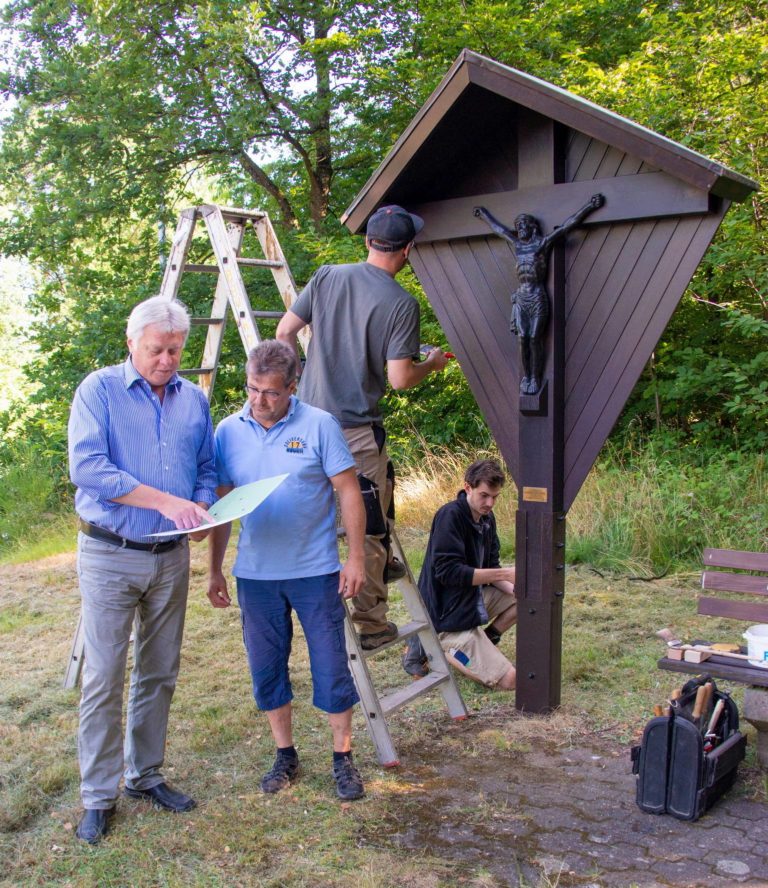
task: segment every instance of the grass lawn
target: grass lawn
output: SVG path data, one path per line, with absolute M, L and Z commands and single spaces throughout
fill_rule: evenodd
M 429 780 L 419 778 L 420 770 L 439 757 L 465 764 L 514 748 L 523 754 L 530 737 L 543 734 L 558 745 L 579 745 L 594 737 L 621 750 L 638 735 L 656 703 L 662 703 L 680 680 L 654 666 L 663 649 L 654 632 L 670 625 L 682 636 L 739 641 L 736 625 L 695 616 L 696 574 L 678 575 L 648 582 L 600 575 L 585 566 L 569 569 L 566 582 L 562 708 L 551 716 L 523 718 L 514 711 L 512 696 L 488 691 L 462 679 L 459 683 L 472 716 L 471 731 L 447 718 L 439 695 L 423 697 L 391 718 L 391 729 L 404 767 L 387 772 L 379 767 L 361 715 L 355 717 L 355 757 L 366 782 L 367 796 L 354 804 L 338 802 L 330 773 L 330 737 L 324 716 L 311 707 L 311 683 L 303 639 L 297 635 L 292 662 L 297 740 L 303 775 L 290 789 L 270 798 L 259 791 L 259 776 L 271 765 L 273 747 L 266 720 L 255 711 L 240 633 L 238 610 L 214 611 L 205 598 L 205 547 L 196 545 L 180 678 L 172 710 L 166 767 L 168 780 L 198 798 L 196 811 L 176 816 L 153 810 L 145 803 L 122 799 L 110 838 L 92 849 L 73 837 L 80 814 L 76 744 L 78 693 L 60 687 L 78 612 L 77 580 L 72 552 L 0 566 L 0 829 L 0 884 L 11 886 L 410 886 L 416 888 L 455 885 L 498 885 L 480 865 L 444 860 L 426 846 L 419 852 L 401 849 L 390 837 L 402 811 L 432 816 Z M 398 650 L 370 660 L 380 690 L 403 683 Z M 765 801 L 766 787 L 751 745 L 737 792 Z M 415 570 L 425 542 L 424 530 L 403 534 Z M 393 591 L 392 610 L 395 619 L 405 617 L 398 594 Z M 501 645 L 514 657 L 514 639 L 506 635 Z M 542 870 L 540 885 L 553 885 Z

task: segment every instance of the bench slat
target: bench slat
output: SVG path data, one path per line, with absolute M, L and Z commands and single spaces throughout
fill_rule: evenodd
M 744 574 L 734 574 L 721 571 L 709 571 L 705 570 L 702 574 L 702 588 L 706 590 L 726 591 L 764 595 L 768 595 L 768 577 L 761 577 Z
M 761 553 L 732 550 L 706 548 L 703 553 L 703 562 L 705 566 L 709 566 L 736 569 L 760 571 L 768 571 L 768 553 Z
M 698 601 L 698 614 L 743 620 L 753 623 L 768 623 L 768 604 L 736 601 L 731 601 L 701 596 Z
M 665 657 L 658 660 L 657 665 L 659 669 L 681 673 L 710 675 L 715 678 L 725 679 L 744 684 L 762 687 L 768 687 L 768 669 L 752 666 L 746 661 L 744 666 L 726 662 L 714 656 L 702 663 L 696 664 L 683 661 L 670 660 Z

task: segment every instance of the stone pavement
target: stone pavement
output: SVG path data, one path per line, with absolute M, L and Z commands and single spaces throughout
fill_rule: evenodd
M 635 804 L 635 777 L 631 774 L 630 751 L 603 744 L 592 748 L 557 748 L 542 738 L 520 751 L 500 751 L 497 757 L 451 756 L 449 761 L 416 764 L 411 753 L 401 775 L 419 799 L 406 803 L 388 838 L 400 848 L 410 848 L 488 871 L 494 880 L 486 884 L 533 888 L 540 886 L 601 886 L 656 888 L 662 886 L 691 886 L 711 888 L 768 886 L 768 806 L 748 800 L 737 784 L 696 823 L 643 813 Z

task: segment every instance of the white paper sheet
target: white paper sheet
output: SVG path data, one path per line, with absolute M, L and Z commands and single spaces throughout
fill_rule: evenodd
M 148 535 L 154 538 L 168 537 L 205 530 L 240 518 L 250 513 L 256 508 L 287 478 L 289 474 L 282 474 L 237 487 L 207 510 L 215 520 L 211 523 L 188 529 L 176 529 Z

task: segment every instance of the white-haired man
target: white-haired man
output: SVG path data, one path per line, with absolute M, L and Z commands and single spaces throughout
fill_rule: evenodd
M 154 541 L 151 534 L 174 529 L 189 529 L 211 520 L 206 508 L 215 500 L 216 481 L 212 426 L 207 400 L 199 388 L 176 374 L 189 329 L 189 316 L 181 303 L 157 296 L 134 307 L 127 324 L 128 358 L 124 363 L 94 371 L 80 384 L 74 397 L 69 424 L 70 477 L 77 488 L 74 505 L 79 516 L 78 557 L 84 649 L 84 664 L 78 745 L 84 815 L 77 829 L 78 838 L 95 845 L 108 831 L 124 773 L 126 796 L 151 800 L 156 806 L 176 812 L 191 810 L 195 800 L 168 786 L 162 774 L 169 710 L 178 672 L 189 577 L 189 549 L 186 534 Z M 124 744 L 122 730 L 123 687 L 131 628 L 136 632 Z

